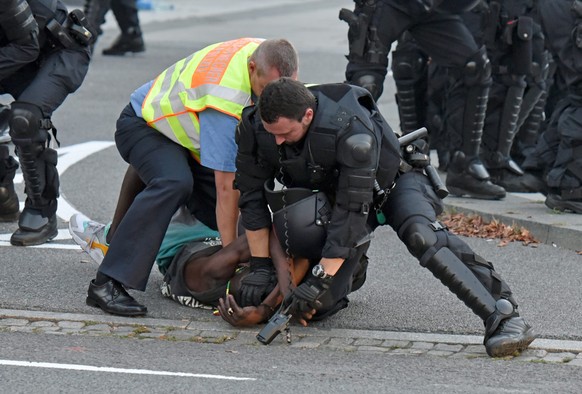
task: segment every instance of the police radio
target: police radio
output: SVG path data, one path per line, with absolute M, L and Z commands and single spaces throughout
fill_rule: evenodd
M 273 315 L 269 320 L 267 324 L 263 327 L 256 337 L 258 341 L 266 345 L 270 344 L 278 335 L 284 331 L 286 331 L 287 337 L 287 342 L 290 343 L 291 339 L 289 327 L 289 323 L 292 315 L 288 314 L 289 306 L 283 310 L 281 306 L 278 312 Z

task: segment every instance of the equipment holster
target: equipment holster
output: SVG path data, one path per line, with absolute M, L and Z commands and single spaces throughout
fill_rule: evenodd
M 76 9 L 69 13 L 67 18 L 63 25 L 54 18 L 47 22 L 46 28 L 50 33 L 53 43 L 64 48 L 72 48 L 76 43 L 83 46 L 87 46 L 93 43 L 96 37 L 82 10 Z

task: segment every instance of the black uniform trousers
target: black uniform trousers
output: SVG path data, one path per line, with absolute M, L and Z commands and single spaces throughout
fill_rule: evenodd
M 577 15 L 572 6 L 573 2 L 565 0 L 542 0 L 540 4 L 540 13 L 548 47 L 555 57 L 559 75 L 565 84 L 562 88 L 566 95 L 556 105 L 547 129 L 538 139 L 537 153 L 546 167 L 548 187 L 557 189 L 556 192 L 582 188 L 582 42 L 582 13 Z M 580 190 L 577 196 L 572 198 L 579 200 Z
M 198 201 L 198 208 L 209 216 L 215 216 L 216 192 L 213 171 L 200 165 L 193 159 L 188 150 L 172 141 L 148 125 L 142 118 L 138 117 L 130 104 L 123 111 L 118 119 L 115 139 L 117 147 L 124 160 L 133 166 L 146 186 L 144 190 L 138 194 L 120 223 L 110 243 L 108 252 L 99 268 L 100 272 L 120 282 L 128 288 L 145 290 L 150 273 L 163 238 L 173 215 L 181 205 L 187 203 L 191 195 Z M 204 223 L 216 229 L 215 223 Z
M 90 59 L 90 50 L 86 47 L 77 46 L 69 49 L 57 49 L 47 55 L 42 55 L 38 61 L 27 65 L 0 82 L 0 94 L 10 94 L 16 101 L 29 103 L 38 106 L 42 111 L 44 118 L 50 118 L 55 110 L 62 104 L 68 95 L 76 91 L 82 83 L 88 70 Z M 58 177 L 50 180 L 41 179 L 42 190 L 48 187 L 58 190 L 59 184 Z M 4 178 L 6 174 L 0 172 L 0 180 Z M 56 210 L 56 203 L 52 209 Z M 53 183 L 47 186 L 46 182 Z M 6 166 L 0 166 L 3 170 Z
M 399 38 L 404 31 L 409 31 L 421 48 L 431 57 L 433 61 L 442 66 L 463 67 L 470 56 L 478 52 L 479 48 L 465 25 L 458 15 L 434 12 L 427 13 L 419 10 L 414 1 L 404 2 L 393 0 L 378 1 L 376 10 L 373 17 L 374 23 L 378 30 L 378 35 L 382 43 L 388 48 Z M 347 72 L 368 69 L 368 65 L 359 64 L 350 62 L 347 67 Z
M 70 49 L 58 49 L 47 55 L 43 56 L 36 62 L 25 66 L 4 80 L 0 81 L 0 93 L 7 93 L 11 95 L 18 101 L 34 104 L 40 108 L 46 118 L 50 118 L 53 113 L 64 101 L 69 94 L 74 92 L 79 88 L 87 73 L 90 61 L 90 52 L 88 48 L 78 46 Z
M 403 237 L 403 229 L 413 223 L 417 223 L 430 228 L 430 223 L 436 223 L 438 215 L 443 212 L 443 204 L 441 199 L 436 195 L 428 177 L 424 173 L 413 170 L 399 176 L 394 187 L 390 192 L 382 210 L 386 218 L 386 224 L 391 226 L 414 256 L 416 246 L 409 244 L 410 240 Z M 461 239 L 446 229 L 438 230 L 443 238 L 441 246 L 435 245 L 436 248 L 446 247 L 467 266 L 484 287 L 497 299 L 500 297 L 512 300 L 514 302 L 511 290 L 507 284 L 494 270 L 492 265 L 475 264 L 474 251 Z M 378 226 L 375 215 L 371 213 L 369 223 L 373 229 Z M 422 264 L 421 256 L 416 256 Z

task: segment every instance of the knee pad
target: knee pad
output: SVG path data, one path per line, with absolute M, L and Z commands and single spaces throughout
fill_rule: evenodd
M 46 141 L 46 136 L 39 132 L 43 118 L 42 110 L 37 106 L 33 104 L 18 101 L 11 104 L 12 113 L 10 121 L 10 135 L 15 146 L 27 145 Z
M 348 77 L 347 83 L 358 86 L 362 87 L 369 91 L 374 99 L 374 100 L 378 100 L 381 95 L 383 91 L 383 85 L 385 76 L 379 73 L 374 72 L 370 71 L 355 72 L 351 77 Z
M 492 69 L 490 61 L 487 55 L 485 47 L 481 47 L 479 51 L 470 57 L 463 68 L 463 79 L 466 86 L 487 85 L 491 84 L 491 71 Z
M 437 248 L 437 244 L 439 244 L 439 238 L 433 223 L 414 222 L 407 226 L 402 233 L 401 239 L 403 240 L 411 254 L 420 260 L 420 259 L 425 260 L 423 257 L 431 248 Z
M 392 66 L 393 76 L 395 80 L 414 81 L 419 80 L 426 73 L 428 61 L 428 57 L 421 50 L 397 50 L 392 53 Z

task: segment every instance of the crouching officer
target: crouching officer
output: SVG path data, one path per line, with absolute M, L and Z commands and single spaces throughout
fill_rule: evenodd
M 452 234 L 435 219 L 443 207 L 434 184 L 424 172 L 401 159 L 399 144 L 392 130 L 380 114 L 369 92 L 365 89 L 345 84 L 328 84 L 310 87 L 288 79 L 281 79 L 266 85 L 257 107 L 245 111 L 237 132 L 238 146 L 236 184 L 241 193 L 239 204 L 251 252 L 251 271 L 267 271 L 270 261 L 268 250 L 271 219 L 263 183 L 273 179 L 290 188 L 300 187 L 325 193 L 332 207 L 321 256 L 309 277 L 288 295 L 283 305 L 289 305 L 289 312 L 305 325 L 309 319 L 327 316 L 348 305 L 346 298 L 370 233 L 378 225 L 389 224 L 414 256 L 485 322 L 485 346 L 490 356 L 503 356 L 525 349 L 535 338 L 532 327 L 518 314 L 517 304 L 509 287 L 494 270 L 492 264 L 474 253 L 464 242 Z M 241 285 L 253 288 L 252 294 L 259 294 L 266 285 L 254 280 Z M 418 151 L 405 149 L 410 154 L 417 161 Z
M 11 104 L 11 115 L 8 122 L 10 136 L 20 163 L 27 196 L 24 209 L 19 218 L 19 227 L 11 238 L 11 244 L 21 246 L 38 245 L 54 238 L 57 234 L 56 210 L 59 191 L 59 179 L 57 170 L 56 131 L 51 121 L 51 115 L 63 102 L 67 96 L 80 86 L 87 72 L 90 59 L 89 45 L 94 37 L 82 12 L 76 9 L 69 14 L 63 2 L 48 0 L 8 0 L 3 2 L 0 12 L 0 94 L 9 94 L 16 99 Z M 13 180 L 17 166 L 15 159 L 10 156 L 7 144 L 0 147 L 0 219 L 6 221 L 15 220 L 19 214 L 18 199 L 14 190 Z

